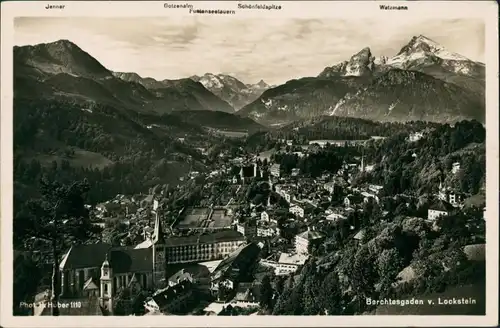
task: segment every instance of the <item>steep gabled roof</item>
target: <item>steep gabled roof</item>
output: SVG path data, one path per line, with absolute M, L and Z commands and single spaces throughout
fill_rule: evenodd
M 64 256 L 60 264 L 60 270 L 68 270 L 100 267 L 105 259 L 107 252 L 111 249 L 112 245 L 105 243 L 96 243 L 98 244 L 77 245 L 73 245 L 69 250 Z
M 454 210 L 454 207 L 449 203 L 443 200 L 439 200 L 435 202 L 428 208 L 431 210 L 433 210 L 445 212 L 450 212 Z
M 94 281 L 92 277 L 86 281 L 84 285 L 83 290 L 87 291 L 88 290 L 94 290 L 99 289 L 97 285 Z
M 316 231 L 310 230 L 308 230 L 296 236 L 302 238 L 303 238 L 307 240 L 314 240 L 323 238 L 323 235 L 320 233 Z
M 122 273 L 149 272 L 153 270 L 153 257 L 152 250 L 147 248 L 143 249 L 138 249 L 121 247 L 119 248 L 115 248 L 110 250 L 109 254 L 110 264 L 112 268 L 114 273 Z

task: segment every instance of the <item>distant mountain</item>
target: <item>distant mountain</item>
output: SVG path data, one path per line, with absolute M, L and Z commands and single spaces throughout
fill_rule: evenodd
M 207 73 L 202 76 L 192 76 L 191 79 L 202 84 L 206 88 L 216 95 L 230 104 L 237 110 L 257 99 L 262 93 L 270 87 L 269 85 L 262 80 L 255 84 L 245 84 L 239 80 L 229 75 L 223 74 L 217 74 Z
M 146 112 L 155 112 L 162 113 L 180 110 L 213 110 L 229 112 L 234 112 L 233 108 L 228 104 L 203 87 L 202 83 L 197 83 L 189 79 L 156 81 L 150 78 L 143 79 L 134 73 L 114 73 L 108 70 L 89 54 L 68 40 L 60 40 L 56 42 L 31 46 L 14 47 L 14 81 L 15 97 L 19 98 L 68 99 L 83 103 L 94 102 Z
M 485 92 L 485 69 L 484 64 L 472 61 L 461 55 L 447 51 L 444 47 L 421 35 L 413 37 L 393 58 L 374 57 L 369 47 L 364 48 L 349 59 L 325 69 L 316 77 L 288 81 L 283 85 L 267 90 L 256 100 L 239 111 L 239 114 L 248 116 L 263 124 L 272 125 L 324 115 L 340 115 L 391 121 L 426 120 L 451 122 L 463 119 L 473 119 L 484 120 L 485 114 L 484 102 Z
M 365 48 L 355 55 L 349 60 L 324 69 L 317 77 L 329 78 L 341 76 L 379 76 L 389 70 L 394 68 L 407 70 L 418 71 L 457 85 L 474 92 L 483 97 L 484 97 L 485 80 L 485 68 L 484 64 L 470 60 L 462 55 L 448 51 L 443 46 L 424 36 L 420 35 L 412 38 L 409 43 L 402 48 L 397 55 L 391 58 L 382 56 L 377 58 L 373 56 L 369 47 Z
M 220 142 L 222 136 L 212 130 L 233 130 L 247 133 L 264 128 L 250 119 L 235 115 L 232 107 L 205 88 L 202 84 L 191 79 L 167 80 L 157 81 L 151 78 L 142 78 L 138 74 L 112 72 L 76 45 L 64 39 L 56 42 L 32 46 L 14 47 L 14 148 L 16 183 L 16 194 L 21 204 L 30 193 L 36 192 L 38 179 L 45 174 L 70 180 L 78 178 L 88 178 L 95 188 L 91 192 L 93 201 L 102 201 L 119 193 L 134 193 L 158 183 L 179 183 L 179 178 L 186 175 L 190 170 L 201 171 L 206 169 L 206 156 L 199 151 Z M 35 170 L 26 170 L 27 164 L 34 166 Z
M 264 125 L 280 125 L 284 122 L 290 122 L 295 120 L 306 119 L 323 115 L 327 112 L 333 110 L 335 104 L 346 94 L 350 92 L 355 92 L 366 80 L 355 77 L 340 77 L 336 79 L 326 79 L 309 77 L 290 81 L 284 84 L 266 91 L 255 101 L 241 109 L 237 114 L 249 117 Z

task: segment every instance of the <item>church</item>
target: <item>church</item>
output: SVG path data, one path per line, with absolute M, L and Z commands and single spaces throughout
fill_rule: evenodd
M 86 299 L 97 298 L 100 308 L 107 313 L 112 313 L 113 307 L 113 299 L 122 288 L 129 288 L 133 285 L 145 290 L 153 291 L 165 287 L 168 278 L 166 274 L 167 265 L 171 263 L 190 263 L 223 259 L 236 250 L 240 246 L 245 243 L 245 237 L 234 230 L 227 230 L 188 236 L 174 236 L 168 237 L 164 234 L 158 214 L 156 214 L 154 232 L 152 236 L 147 242 L 134 247 L 116 247 L 106 243 L 72 246 L 63 257 L 60 264 L 61 282 L 61 300 L 82 298 Z

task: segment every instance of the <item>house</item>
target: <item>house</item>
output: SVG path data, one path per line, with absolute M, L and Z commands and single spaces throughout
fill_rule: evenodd
M 182 269 L 170 277 L 168 279 L 168 286 L 172 287 L 186 280 L 192 283 L 194 282 L 194 279 L 190 273 L 185 271 L 185 269 Z
M 424 132 L 423 131 L 420 131 L 410 134 L 407 140 L 410 142 L 415 142 L 419 140 L 424 136 Z
M 299 205 L 295 204 L 291 206 L 290 205 L 289 212 L 299 217 L 303 218 L 305 214 L 304 212 L 304 208 Z
M 460 205 L 463 201 L 465 199 L 465 195 L 462 193 L 458 193 L 454 191 L 450 188 L 446 188 L 441 185 L 440 183 L 439 188 L 438 199 L 448 202 L 455 207 Z
M 297 254 L 309 254 L 311 250 L 312 246 L 316 245 L 322 240 L 324 236 L 320 233 L 311 229 L 309 226 L 308 230 L 295 236 L 295 249 Z
M 255 237 L 257 234 L 257 227 L 256 223 L 251 220 L 246 219 L 248 220 L 240 224 L 239 222 L 237 225 L 237 232 L 241 233 L 243 236 L 248 237 Z
M 323 189 L 324 189 L 330 193 L 331 194 L 333 194 L 335 190 L 335 182 L 328 182 L 323 185 Z
M 275 275 L 286 275 L 294 273 L 305 263 L 308 258 L 307 254 L 289 253 L 281 253 L 275 269 Z
M 270 174 L 275 177 L 278 178 L 281 176 L 281 165 L 279 164 L 273 164 L 270 169 Z
M 277 228 L 275 226 L 265 225 L 261 225 L 257 226 L 257 236 L 262 237 L 272 237 L 278 234 L 277 232 Z
M 277 185 L 276 188 L 276 192 L 282 197 L 283 197 L 289 204 L 292 198 L 292 194 L 288 188 L 285 188 L 279 185 Z
M 300 175 L 300 169 L 298 168 L 293 168 L 291 172 L 291 176 L 294 177 L 296 177 Z M 298 157 L 304 157 L 302 156 L 304 155 L 300 156 Z
M 361 195 L 357 194 L 348 194 L 344 199 L 344 203 L 345 207 L 352 207 L 360 204 L 364 202 L 364 198 Z
M 370 199 L 374 200 L 377 203 L 379 203 L 379 199 L 376 195 L 366 192 L 361 192 L 361 196 L 363 197 L 363 202 L 366 203 L 370 201 Z
M 186 307 L 195 296 L 194 291 L 193 284 L 186 279 L 178 284 L 161 289 L 155 293 L 144 302 L 144 306 L 149 312 L 156 313 L 166 312 L 169 313 L 175 313 Z
M 337 213 L 330 213 L 330 214 L 326 216 L 326 220 L 334 222 L 336 222 L 347 219 L 348 218 L 344 215 Z
M 248 305 L 252 305 L 257 306 L 259 305 L 260 293 L 260 285 L 251 283 L 243 283 L 239 284 L 236 290 L 236 294 L 232 301 L 233 302 L 248 303 Z
M 264 210 L 261 214 L 261 220 L 264 221 L 268 221 L 269 223 L 270 219 L 269 214 L 265 211 Z
M 359 245 L 362 243 L 365 236 L 365 230 L 363 229 L 357 232 L 353 238 L 354 239 L 356 244 Z
M 460 168 L 461 167 L 459 162 L 456 162 L 452 164 L 452 172 L 453 174 L 457 174 L 459 172 Z
M 377 195 L 382 191 L 383 187 L 384 186 L 379 185 L 375 185 L 371 184 L 368 186 L 368 190 L 376 195 Z
M 428 218 L 426 218 L 430 221 L 435 221 L 438 217 L 449 215 L 454 209 L 454 207 L 449 203 L 445 201 L 440 199 L 432 204 L 428 209 Z

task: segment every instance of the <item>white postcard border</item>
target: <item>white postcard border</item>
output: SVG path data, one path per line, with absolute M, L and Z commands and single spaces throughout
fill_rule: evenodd
M 220 1 L 216 2 L 182 1 L 201 9 L 236 9 L 236 15 L 213 15 L 214 19 L 237 19 L 253 17 L 268 18 L 288 17 L 307 18 L 330 17 L 334 18 L 365 17 L 399 20 L 403 23 L 419 17 L 448 19 L 457 18 L 482 18 L 485 22 L 486 49 L 485 54 L 486 77 L 487 191 L 487 210 L 486 249 L 487 261 L 486 316 L 341 316 L 337 317 L 323 316 L 310 317 L 306 316 L 249 316 L 227 317 L 203 316 L 87 317 L 13 317 L 12 312 L 12 201 L 13 193 L 12 178 L 13 166 L 12 162 L 13 50 L 14 17 L 66 17 L 70 16 L 131 17 L 162 17 L 190 15 L 184 9 L 163 9 L 163 3 L 177 3 L 173 1 L 129 1 L 125 2 L 113 1 L 52 2 L 66 6 L 64 10 L 56 11 L 45 10 L 46 2 L 30 1 L 1 2 L 1 49 L 1 146 L 1 217 L 1 288 L 0 317 L 2 326 L 9 327 L 136 327 L 147 326 L 196 327 L 209 326 L 232 327 L 236 326 L 249 327 L 265 326 L 270 327 L 287 327 L 372 326 L 491 326 L 498 324 L 498 190 L 498 171 L 499 165 L 498 128 L 498 6 L 494 1 L 427 1 L 423 2 L 409 1 L 320 1 L 262 1 L 263 4 L 282 5 L 282 10 L 237 10 L 237 3 L 261 3 L 253 1 Z M 386 11 L 378 9 L 380 4 L 397 6 L 404 5 L 410 8 L 406 11 Z

